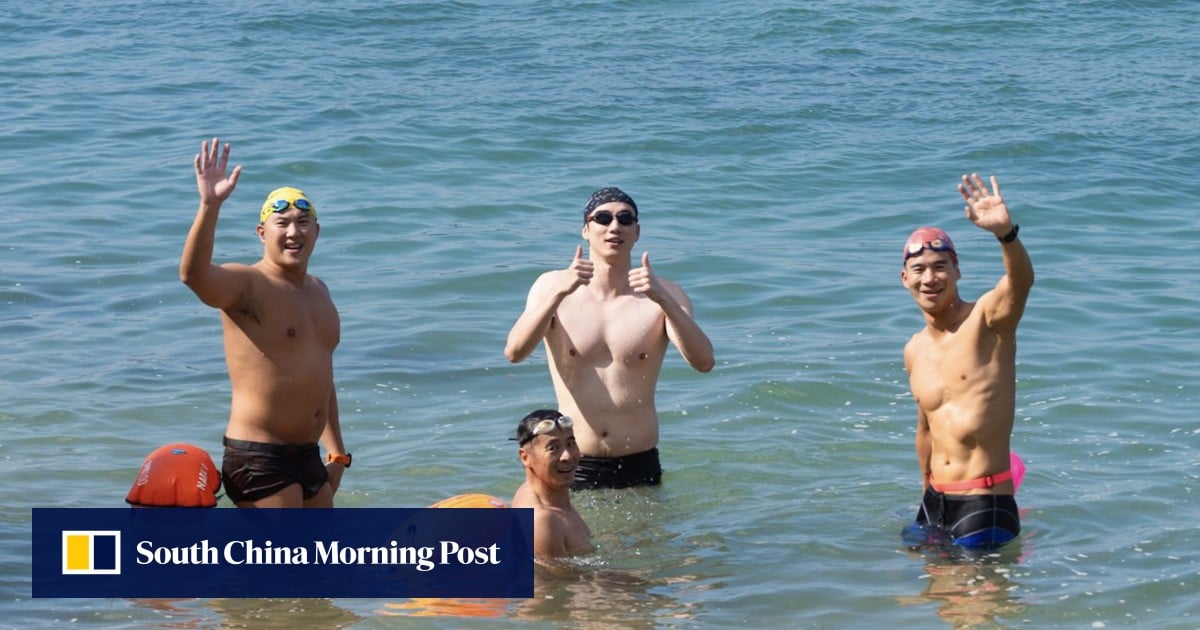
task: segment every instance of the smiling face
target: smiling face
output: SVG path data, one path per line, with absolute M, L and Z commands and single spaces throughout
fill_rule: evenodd
M 599 255 L 629 254 L 640 235 L 640 225 L 637 221 L 637 212 L 632 206 L 624 202 L 612 201 L 598 206 L 586 216 L 582 232 L 583 238 L 588 242 L 592 252 Z M 610 221 L 607 225 L 602 224 L 604 220 Z
M 298 267 L 305 268 L 317 241 L 320 229 L 315 217 L 311 213 L 292 206 L 286 212 L 275 212 L 266 218 L 265 222 L 258 226 L 258 234 L 264 245 L 264 258 L 283 267 Z
M 538 434 L 519 449 L 519 456 L 527 471 L 527 477 L 535 478 L 545 485 L 558 488 L 569 487 L 573 481 L 575 472 L 579 462 L 581 454 L 572 429 L 559 426 L 553 430 Z
M 920 308 L 927 313 L 934 314 L 941 312 L 958 301 L 957 281 L 962 277 L 952 252 L 926 249 L 904 261 L 904 266 L 900 274 L 902 282 Z

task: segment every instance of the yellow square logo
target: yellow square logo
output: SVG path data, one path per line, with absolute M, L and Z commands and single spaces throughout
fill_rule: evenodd
M 71 531 L 63 530 L 62 535 L 62 575 L 109 575 L 120 574 L 120 531 Z

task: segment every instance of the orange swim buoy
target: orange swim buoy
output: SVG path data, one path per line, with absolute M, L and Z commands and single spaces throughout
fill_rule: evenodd
M 508 599 L 475 598 L 411 598 L 402 602 L 387 602 L 377 614 L 384 616 L 496 618 L 507 615 Z M 481 493 L 467 493 L 449 497 L 433 503 L 429 508 L 508 508 L 507 503 L 497 497 Z
M 439 501 L 429 506 L 432 508 L 507 508 L 509 507 L 505 502 L 498 498 L 490 495 L 479 493 L 467 493 L 453 496 Z
M 184 443 L 174 443 L 162 446 L 149 454 L 142 465 L 126 498 L 126 502 L 133 506 L 150 507 L 213 507 L 217 504 L 216 494 L 220 486 L 220 473 L 207 452 L 199 447 Z

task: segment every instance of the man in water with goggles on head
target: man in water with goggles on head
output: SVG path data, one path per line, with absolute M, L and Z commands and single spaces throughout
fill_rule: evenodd
M 566 269 L 543 273 L 530 288 L 525 309 L 509 333 L 504 355 L 515 364 L 527 358 L 543 339 L 559 409 L 576 420 L 576 433 L 583 456 L 576 474 L 575 488 L 618 488 L 660 484 L 662 472 L 657 449 L 659 425 L 655 404 L 655 390 L 668 342 L 673 343 L 692 367 L 706 373 L 715 365 L 712 345 L 693 317 L 691 301 L 679 286 L 654 274 L 647 253 L 642 254 L 640 268 L 631 267 L 632 250 L 640 235 L 638 208 L 630 196 L 612 186 L 593 192 L 584 208 L 582 234 L 588 248 L 586 259 L 581 245 Z
M 226 430 L 222 478 L 228 497 L 240 507 L 331 507 L 343 473 L 352 461 L 343 446 L 333 376 L 332 356 L 340 338 L 340 318 L 324 282 L 306 272 L 320 232 L 316 208 L 300 189 L 282 187 L 270 193 L 261 210 L 257 233 L 263 245 L 263 258 L 252 265 L 211 262 L 219 209 L 235 188 L 242 169 L 241 165 L 226 173 L 230 147 L 213 138 L 211 145 L 204 141 L 193 162 L 201 202 L 183 250 L 179 277 L 203 303 L 220 310 L 227 366 L 232 388 L 231 412 Z M 321 459 L 318 441 L 327 449 L 326 462 Z
M 553 558 L 585 553 L 591 550 L 590 529 L 571 503 L 570 489 L 581 454 L 575 439 L 572 420 L 555 410 L 541 409 L 529 414 L 518 423 L 515 438 L 519 445 L 519 457 L 525 471 L 525 481 L 517 490 L 511 503 L 511 508 L 534 508 L 534 555 L 539 558 Z
M 1001 196 L 996 177 L 991 177 L 991 190 L 978 175 L 964 176 L 957 189 L 966 201 L 965 214 L 975 225 L 993 234 L 1000 243 L 1005 273 L 993 288 L 974 302 L 965 302 L 959 295 L 957 282 L 961 277 L 956 250 L 948 235 L 938 228 L 922 227 L 910 234 L 903 253 L 902 281 L 925 316 L 925 328 L 913 335 L 904 348 L 904 360 L 917 410 L 916 450 L 925 493 L 914 525 L 934 528 L 947 533 L 955 544 L 971 548 L 997 547 L 1017 537 L 1020 527 L 1010 464 L 1010 438 L 1014 423 L 1016 331 L 1035 277 L 1031 261 L 1018 236 L 1018 228 Z

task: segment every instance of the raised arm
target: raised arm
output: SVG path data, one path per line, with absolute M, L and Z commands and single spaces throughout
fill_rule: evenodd
M 227 308 L 233 304 L 244 290 L 246 284 L 245 275 L 213 264 L 212 259 L 216 225 L 221 205 L 232 194 L 242 170 L 240 164 L 227 176 L 227 165 L 231 147 L 227 142 L 222 149 L 218 138 L 214 137 L 210 146 L 208 142 L 202 142 L 201 152 L 194 157 L 194 165 L 200 201 L 198 210 L 186 240 L 180 262 L 180 278 L 205 304 L 217 308 Z
M 530 290 L 525 309 L 511 329 L 506 342 L 505 355 L 511 362 L 517 363 L 529 356 L 545 336 L 560 303 L 578 287 L 589 283 L 594 273 L 592 261 L 583 258 L 583 248 L 577 245 L 577 250 L 569 267 L 564 270 L 548 272 L 539 277 Z
M 677 285 L 656 276 L 650 266 L 648 252 L 644 252 L 642 258 L 642 267 L 631 270 L 629 276 L 630 284 L 635 292 L 642 293 L 658 304 L 665 314 L 667 335 L 670 340 L 679 350 L 684 359 L 695 369 L 701 372 L 708 372 L 714 367 L 715 361 L 712 343 L 692 316 L 692 305 L 685 292 Z
M 1018 229 L 1001 195 L 996 176 L 990 178 L 991 190 L 976 173 L 970 176 L 964 175 L 957 189 L 967 202 L 965 209 L 967 217 L 979 227 L 992 233 L 1000 241 L 1005 272 L 995 288 L 980 298 L 987 324 L 994 329 L 1014 331 L 1023 313 L 1028 296 L 1034 282 L 1034 272 L 1031 260 L 1018 235 Z

